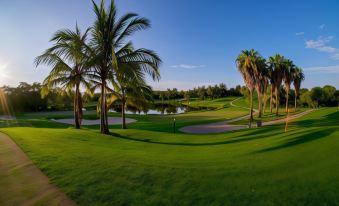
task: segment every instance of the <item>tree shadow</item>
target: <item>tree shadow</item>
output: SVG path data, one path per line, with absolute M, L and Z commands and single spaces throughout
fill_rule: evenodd
M 313 141 L 323 138 L 324 138 L 330 135 L 338 129 L 335 128 L 325 128 L 327 129 L 320 130 L 314 129 L 310 131 L 309 132 L 305 131 L 305 134 L 298 135 L 298 136 L 291 139 L 286 142 L 279 145 L 264 149 L 254 152 L 257 153 L 261 153 L 273 151 L 295 146 Z M 289 136 L 295 135 L 295 134 L 296 133 L 292 134 Z
M 292 122 L 291 125 L 301 127 L 306 127 L 323 126 L 338 126 L 339 116 L 339 111 L 332 113 L 323 116 L 323 118 L 315 119 L 308 119 L 297 121 Z
M 255 140 L 272 137 L 272 135 L 277 135 L 275 134 L 257 135 L 251 135 L 253 134 L 245 135 L 247 136 L 242 138 L 234 137 L 233 138 L 223 141 L 212 142 L 198 143 L 194 143 L 174 142 L 166 142 L 154 141 L 151 139 L 139 139 L 121 135 L 122 134 L 115 133 L 111 133 L 112 136 L 115 137 L 127 140 L 129 140 L 141 142 L 156 144 L 168 145 L 181 146 L 205 146 L 224 145 L 238 143 L 250 141 Z

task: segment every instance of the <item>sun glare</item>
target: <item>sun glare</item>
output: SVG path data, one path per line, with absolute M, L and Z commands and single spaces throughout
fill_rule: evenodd
M 7 66 L 9 65 L 5 64 L 1 64 L 0 62 L 0 78 L 3 79 L 1 80 L 6 79 L 10 77 L 7 72 Z

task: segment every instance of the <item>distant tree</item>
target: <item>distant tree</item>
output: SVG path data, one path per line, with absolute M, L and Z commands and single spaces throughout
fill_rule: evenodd
M 332 106 L 336 105 L 336 98 L 335 94 L 336 92 L 336 88 L 332 86 L 328 85 L 327 85 L 322 88 L 322 101 L 324 104 L 325 105 Z
M 184 98 L 187 102 L 188 105 L 190 102 L 190 96 L 189 91 L 186 91 L 184 94 Z
M 210 84 L 207 88 L 207 96 L 212 99 L 214 99 L 214 90 L 212 86 Z
M 205 86 L 201 86 L 203 87 L 198 87 L 197 92 L 197 94 L 199 98 L 200 99 L 204 100 L 206 96 L 207 91 L 206 90 Z
M 219 86 L 220 97 L 226 97 L 227 95 L 227 87 L 224 83 L 220 83 Z
M 318 107 L 319 106 L 319 102 L 320 102 L 323 96 L 323 92 L 321 87 L 315 87 L 313 88 L 312 89 L 310 95 L 314 107 Z

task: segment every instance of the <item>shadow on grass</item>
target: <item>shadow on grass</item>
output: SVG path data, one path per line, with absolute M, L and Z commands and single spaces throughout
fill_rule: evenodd
M 140 139 L 124 136 L 120 134 L 116 133 L 111 133 L 112 136 L 123 139 L 141 142 L 156 144 L 168 145 L 185 146 L 205 146 L 222 145 L 238 143 L 250 141 L 255 140 L 272 137 L 274 135 L 282 133 L 280 132 L 276 133 L 268 133 L 264 135 L 255 135 L 249 134 L 243 137 L 244 138 L 239 138 L 240 136 L 233 137 L 227 140 L 223 141 L 214 142 L 196 143 L 173 142 L 166 142 L 154 141 L 151 139 Z
M 303 132 L 291 134 L 288 136 L 293 136 L 297 134 L 299 135 L 279 145 L 260 150 L 254 153 L 260 153 L 273 151 L 283 149 L 290 147 L 295 146 L 313 141 L 323 138 L 327 137 L 333 133 L 334 132 L 338 131 L 338 129 L 336 128 L 328 128 L 320 130 L 314 129 Z
M 297 121 L 292 122 L 291 125 L 301 127 L 307 127 L 324 126 L 338 126 L 339 115 L 339 111 L 325 115 L 323 118 L 315 119 L 309 119 Z

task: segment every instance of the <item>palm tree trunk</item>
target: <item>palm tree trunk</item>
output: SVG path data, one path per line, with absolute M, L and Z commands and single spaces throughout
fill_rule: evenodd
M 258 92 L 258 111 L 259 109 L 258 117 L 261 118 L 262 116 L 262 94 Z
M 296 88 L 295 90 L 295 112 L 297 109 L 297 98 L 298 94 Z
M 279 88 L 275 88 L 275 92 L 276 102 L 275 106 L 276 104 L 276 114 L 278 117 L 279 113 Z
M 75 127 L 76 129 L 80 129 L 79 114 L 79 100 L 78 102 L 79 94 L 78 96 L 79 92 L 79 87 L 77 84 L 76 87 L 74 97 L 74 115 Z
M 250 90 L 250 113 L 249 126 L 251 129 L 251 125 L 253 120 L 253 92 L 254 91 Z
M 267 96 L 266 92 L 268 91 L 265 91 L 263 99 L 264 100 L 263 107 L 263 114 L 265 114 L 267 101 Z
M 270 98 L 270 112 L 273 113 L 273 85 L 271 85 Z
M 125 103 L 126 105 L 125 100 L 125 95 L 123 91 L 122 92 L 122 129 L 126 129 L 126 125 L 125 112 Z
M 82 107 L 83 109 L 83 104 L 82 100 L 83 102 L 82 97 L 79 89 L 78 104 L 80 109 L 79 110 L 79 118 L 78 116 L 79 120 L 80 126 L 82 125 L 83 112 Z
M 285 112 L 288 113 L 288 109 L 289 99 L 289 89 L 290 88 L 286 87 L 286 107 Z
M 100 129 L 102 134 L 109 134 L 108 124 L 107 115 L 107 109 L 105 86 L 106 84 L 105 80 L 102 80 L 101 89 L 101 107 L 100 116 L 101 120 Z

